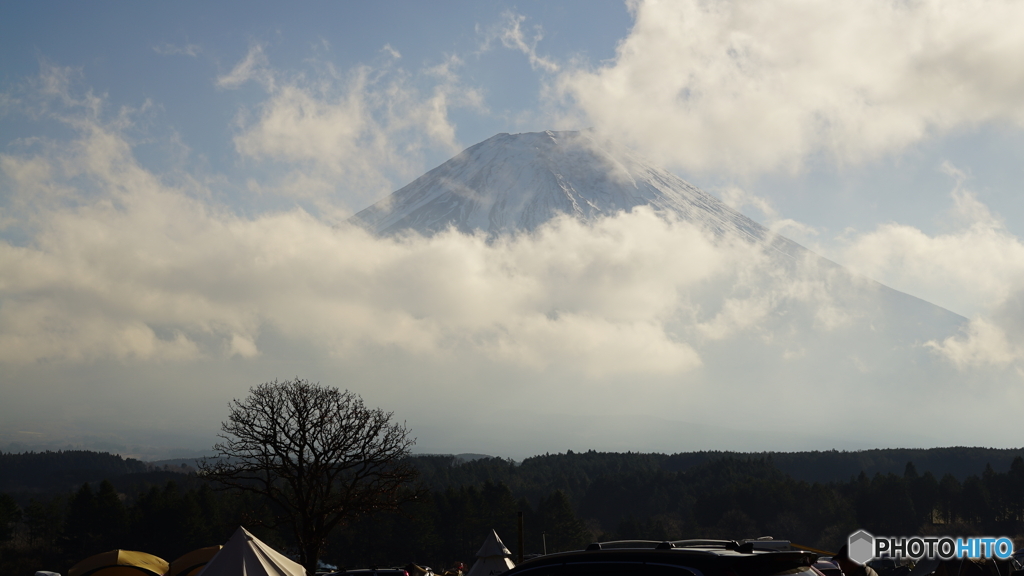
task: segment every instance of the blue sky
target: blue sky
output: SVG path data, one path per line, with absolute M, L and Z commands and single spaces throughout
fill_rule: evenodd
M 12 87 L 40 73 L 40 62 L 74 69 L 80 88 L 105 94 L 109 107 L 139 107 L 150 100 L 157 108 L 151 121 L 157 130 L 174 130 L 196 155 L 209 159 L 219 170 L 229 169 L 236 160 L 231 138 L 240 107 L 258 105 L 267 95 L 255 83 L 228 90 L 217 85 L 216 78 L 228 74 L 255 47 L 262 49 L 268 65 L 286 76 L 306 75 L 309 80 L 335 73 L 343 79 L 358 67 L 367 66 L 379 74 L 398 73 L 408 76 L 409 88 L 429 89 L 433 83 L 430 70 L 457 59 L 453 67 L 466 87 L 484 92 L 486 110 L 453 108 L 449 119 L 458 129 L 458 144 L 467 146 L 499 132 L 516 128 L 516 118 L 537 109 L 542 80 L 522 54 L 504 47 L 494 38 L 515 14 L 523 20 L 524 34 L 542 36 L 546 47 L 562 58 L 582 57 L 597 62 L 614 56 L 615 42 L 627 32 L 631 21 L 626 6 L 618 2 L 552 4 L 534 3 L 519 10 L 515 4 L 487 2 L 453 2 L 438 6 L 417 2 L 388 3 L 318 3 L 296 10 L 276 3 L 194 4 L 143 7 L 124 2 L 91 7 L 68 4 L 58 11 L 11 3 L 5 6 L 3 69 L 5 84 Z M 430 150 L 429 164 L 437 164 L 451 157 L 447 150 Z M 545 19 L 554 29 L 543 30 L 525 14 Z M 25 127 L 27 135 L 38 127 Z
M 919 347 L 988 399 L 1018 400 L 1024 356 L 1024 197 L 1020 190 L 1024 168 L 1024 72 L 1015 65 L 1024 49 L 1016 29 L 1024 8 L 1004 2 L 870 2 L 846 6 L 793 1 L 761 2 L 548 2 L 100 3 L 0 3 L 0 319 L 0 395 L 0 443 L 195 448 L 209 442 L 227 399 L 262 381 L 298 375 L 352 389 L 400 414 L 426 404 L 436 414 L 462 403 L 477 416 L 465 433 L 445 428 L 441 416 L 419 420 L 424 450 L 526 453 L 569 448 L 671 449 L 584 435 L 571 447 L 534 438 L 528 448 L 515 448 L 495 437 L 475 445 L 473 431 L 492 422 L 482 414 L 524 379 L 579 381 L 548 412 L 574 414 L 573 392 L 642 380 L 654 389 L 689 380 L 692 368 L 678 353 L 715 356 L 700 338 L 712 320 L 694 312 L 693 324 L 669 330 L 664 309 L 680 317 L 678 303 L 639 312 L 594 304 L 578 324 L 539 328 L 528 322 L 530 307 L 511 295 L 505 318 L 453 305 L 480 279 L 443 253 L 493 260 L 524 258 L 547 245 L 483 256 L 465 240 L 403 248 L 337 234 L 346 218 L 462 150 L 497 133 L 587 128 L 633 148 L 757 220 L 852 270 L 967 317 L 963 331 Z M 334 282 L 360 274 L 373 262 L 414 262 L 435 257 L 436 269 L 415 281 L 437 290 L 428 304 L 397 291 L 391 299 L 329 296 L 324 262 L 340 260 Z M 936 430 L 905 435 L 908 445 L 968 442 L 1006 446 L 1005 429 L 991 427 L 975 435 Z M 598 379 L 592 367 L 603 356 L 650 337 L 649 363 L 633 365 L 625 358 Z M 485 323 L 510 341 L 481 355 L 472 343 L 445 344 Z M 716 448 L 831 448 L 848 434 L 811 443 L 744 444 L 741 433 Z M 549 339 L 576 333 L 601 335 L 555 358 Z M 906 430 L 886 427 L 843 446 L 874 446 Z M 648 279 L 654 292 L 685 292 L 679 278 Z M 769 338 L 752 321 L 739 336 L 747 347 Z M 426 371 L 431 392 L 409 395 L 409 386 Z M 698 412 L 677 420 L 695 427 L 716 425 Z M 57 396 L 58 427 L 39 426 Z M 517 413 L 535 419 L 524 384 Z M 275 283 L 291 273 L 303 291 Z M 593 301 L 629 296 L 637 284 Z M 613 410 L 613 402 L 588 407 L 599 414 Z M 365 285 L 387 286 L 382 271 Z M 556 281 L 538 271 L 537 286 Z M 785 350 L 808 349 L 794 340 Z

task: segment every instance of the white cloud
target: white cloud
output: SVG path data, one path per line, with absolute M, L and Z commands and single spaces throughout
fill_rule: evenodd
M 274 75 L 270 69 L 269 62 L 262 45 L 254 44 L 248 51 L 244 59 L 234 66 L 230 73 L 217 77 L 216 82 L 217 86 L 227 89 L 237 88 L 249 81 L 256 81 L 264 84 L 268 90 L 272 90 L 274 86 Z
M 543 38 L 543 33 L 539 26 L 534 27 L 534 34 L 528 37 L 522 29 L 522 25 L 527 18 L 512 11 L 506 11 L 501 16 L 502 20 L 501 24 L 491 29 L 485 38 L 483 49 L 488 49 L 495 40 L 500 41 L 505 48 L 518 51 L 527 56 L 531 66 L 535 70 L 539 69 L 549 73 L 557 72 L 560 66 L 552 60 L 538 55 L 537 46 Z
M 948 232 L 930 235 L 913 226 L 891 223 L 879 226 L 873 231 L 860 234 L 848 232 L 838 259 L 853 270 L 893 287 L 971 317 L 970 323 L 961 333 L 929 342 L 928 346 L 960 368 L 1015 365 L 1024 360 L 1024 312 L 1019 302 L 1024 291 L 1024 242 L 1007 230 L 1003 221 L 964 186 L 965 174 L 947 161 L 941 169 L 956 179 L 956 186 L 950 194 L 952 205 L 947 219 L 952 228 Z
M 245 110 L 238 116 L 239 132 L 235 138 L 237 152 L 261 166 L 268 161 L 284 167 L 284 175 L 260 186 L 288 195 L 316 199 L 319 210 L 329 210 L 337 205 L 338 197 L 332 193 L 342 191 L 359 206 L 394 190 L 396 181 L 403 182 L 424 170 L 423 160 L 426 150 L 439 150 L 454 154 L 460 147 L 448 112 L 456 107 L 482 108 L 480 92 L 461 84 L 457 72 L 461 62 L 455 57 L 413 75 L 394 64 L 401 55 L 385 46 L 386 60 L 376 65 L 361 65 L 343 73 L 322 62 L 320 70 L 291 76 L 271 67 L 262 47 L 256 45 L 230 73 L 218 79 L 218 86 L 234 89 L 253 79 L 267 90 L 267 100 L 252 110 Z
M 957 188 L 952 194 L 954 205 L 950 218 L 961 225 L 946 233 L 929 235 L 912 226 L 893 223 L 882 225 L 870 232 L 849 236 L 839 258 L 843 264 L 880 282 L 968 316 L 990 313 L 1024 285 L 1024 242 L 1015 236 L 969 191 Z
M 751 193 L 735 185 L 730 185 L 713 189 L 723 202 L 732 208 L 744 214 L 750 214 L 748 208 L 753 208 L 763 216 L 759 221 L 773 232 L 794 240 L 798 242 L 803 242 L 818 235 L 818 231 L 813 227 L 789 218 L 782 217 L 769 200 Z
M 396 59 L 401 59 L 401 54 L 389 44 L 384 44 L 386 45 L 382 48 L 382 52 L 388 54 L 391 58 Z
M 313 345 L 324 354 L 342 358 L 365 353 L 366 347 L 393 347 L 414 355 L 459 358 L 467 354 L 509 366 L 562 367 L 583 376 L 686 373 L 702 364 L 698 349 L 704 338 L 720 339 L 751 329 L 767 335 L 775 328 L 765 322 L 786 302 L 801 302 L 830 311 L 833 297 L 810 268 L 806 280 L 792 281 L 758 247 L 719 239 L 688 223 L 667 221 L 644 209 L 588 225 L 569 218 L 557 220 L 535 233 L 493 241 L 452 232 L 429 238 L 378 239 L 357 228 L 330 225 L 300 210 L 241 218 L 186 194 L 139 166 L 119 127 L 82 115 L 77 140 L 52 145 L 39 154 L 0 157 L 0 164 L 15 196 L 32 197 L 42 190 L 93 190 L 72 202 L 33 203 L 38 228 L 28 246 L 0 245 L 4 277 L 0 337 L 6 344 L 4 362 L 69 361 L 100 359 L 184 360 L 223 354 L 251 359 L 262 354 L 259 337 L 266 329 Z M 280 97 L 306 99 L 306 95 L 281 89 Z M 309 124 L 310 140 L 316 140 L 316 127 Z
M 185 415 L 208 423 L 224 416 L 208 406 L 240 392 L 226 384 L 321 373 L 326 383 L 350 385 L 373 401 L 417 415 L 444 413 L 452 406 L 467 413 L 548 413 L 642 415 L 782 430 L 794 423 L 776 418 L 798 398 L 809 406 L 858 386 L 864 396 L 849 399 L 852 415 L 873 406 L 882 392 L 895 403 L 952 377 L 929 361 L 959 346 L 965 357 L 982 358 L 976 347 L 947 340 L 949 325 L 903 326 L 885 307 L 891 294 L 811 258 L 796 261 L 641 209 L 587 225 L 564 217 L 530 234 L 493 240 L 455 233 L 382 239 L 297 208 L 242 216 L 210 201 L 211 191 L 186 189 L 138 164 L 129 138 L 131 113 L 105 119 L 98 98 L 75 98 L 55 80 L 51 98 L 68 104 L 61 117 L 77 132 L 73 139 L 48 141 L 0 156 L 3 184 L 12 199 L 4 218 L 30 222 L 25 243 L 0 240 L 0 370 L 5 403 L 0 414 L 11 419 L 35 398 L 24 382 L 46 381 L 47 398 L 57 397 L 69 413 L 88 405 L 92 423 L 132 409 L 176 422 Z M 332 165 L 319 146 L 344 151 L 351 141 L 337 135 L 351 111 L 371 136 L 407 124 L 420 135 L 430 123 L 422 99 L 391 113 L 379 105 L 390 84 L 365 71 L 324 89 L 270 72 L 269 98 L 237 137 L 245 154 L 315 167 L 313 178 L 350 168 Z M 964 196 L 960 210 L 991 232 L 998 221 Z M 638 437 L 628 423 L 603 430 L 594 445 Z M 492 420 L 450 434 L 494 434 Z M 363 159 L 377 167 L 390 161 L 389 153 L 371 150 Z M 302 129 L 322 145 L 306 147 L 292 138 Z M 836 430 L 857 430 L 859 419 L 833 421 Z M 508 422 L 501 434 L 541 432 Z M 444 141 L 445 115 L 437 111 L 439 136 L 423 139 Z M 929 425 L 923 419 L 901 419 L 893 427 Z M 264 76 L 256 63 L 235 78 Z M 452 70 L 443 66 L 430 72 L 443 80 Z
M 1024 379 L 1024 284 L 1018 280 L 1010 294 L 985 314 L 977 314 L 960 333 L 947 338 L 928 342 L 928 346 L 942 355 L 963 371 L 982 368 L 1011 369 L 1020 377 Z
M 1012 342 L 1004 329 L 987 318 L 979 317 L 973 319 L 962 335 L 951 336 L 941 341 L 932 341 L 927 344 L 962 369 L 982 365 L 992 365 L 1001 366 L 1016 363 L 1024 358 L 1024 342 Z
M 1019 103 L 1024 95 L 1024 71 L 1013 64 L 1024 48 L 1016 23 L 1024 19 L 1024 5 L 1014 1 L 893 2 L 884 0 L 851 3 L 786 0 L 759 2 L 686 0 L 677 2 L 651 0 L 632 3 L 636 24 L 618 47 L 614 61 L 597 67 L 564 70 L 558 80 L 559 90 L 581 109 L 596 128 L 641 148 L 649 157 L 693 170 L 726 170 L 736 174 L 799 169 L 811 158 L 823 154 L 840 164 L 857 163 L 900 151 L 934 134 L 987 122 L 1024 123 Z

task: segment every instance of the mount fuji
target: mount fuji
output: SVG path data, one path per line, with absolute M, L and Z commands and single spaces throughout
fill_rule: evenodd
M 471 147 L 381 201 L 357 213 L 352 219 L 385 236 L 409 229 L 427 235 L 452 227 L 466 233 L 480 231 L 495 234 L 533 230 L 561 213 L 589 221 L 644 205 L 702 225 L 720 234 L 733 235 L 755 241 L 773 240 L 785 252 L 798 253 L 802 248 L 787 239 L 773 235 L 767 229 L 675 175 L 647 163 L 624 148 L 596 141 L 582 132 L 549 132 L 497 135 Z
M 902 435 L 900 445 L 915 445 L 927 438 L 950 437 L 951 428 L 936 423 L 929 414 L 943 409 L 961 386 L 960 376 L 936 349 L 963 330 L 967 318 L 856 274 L 761 225 L 680 178 L 649 163 L 624 148 L 598 140 L 583 132 L 549 132 L 497 135 L 471 147 L 350 219 L 383 239 L 433 237 L 450 230 L 484 236 L 499 249 L 535 238 L 535 232 L 570 227 L 583 237 L 592 233 L 600 240 L 602 223 L 619 222 L 634 232 L 659 220 L 699 233 L 730 270 L 705 279 L 657 285 L 658 295 L 675 294 L 665 312 L 628 323 L 621 321 L 622 299 L 646 300 L 644 291 L 620 290 L 615 303 L 604 309 L 573 303 L 571 292 L 589 289 L 587 284 L 545 283 L 556 302 L 528 311 L 545 328 L 561 322 L 590 322 L 596 327 L 617 326 L 626 332 L 648 328 L 664 336 L 663 345 L 692 352 L 695 359 L 686 370 L 645 375 L 628 383 L 593 369 L 585 393 L 549 401 L 548 410 L 559 410 L 560 433 L 584 443 L 598 437 L 613 437 L 624 442 L 657 433 L 671 437 L 713 435 L 722 441 L 701 446 L 745 445 L 770 447 L 777 441 L 796 448 L 887 446 L 892 430 L 919 430 L 921 436 Z M 813 440 L 798 420 L 775 418 L 791 401 L 805 410 L 838 402 L 846 407 L 830 416 L 829 439 Z M 517 366 L 526 376 L 490 373 L 482 377 L 513 391 L 540 377 L 554 391 L 569 378 L 556 361 L 544 376 Z M 682 270 L 707 265 L 682 241 L 664 263 Z M 638 282 L 637 276 L 621 276 L 622 261 L 614 260 L 597 276 L 602 284 Z M 553 347 L 582 350 L 596 342 L 575 334 L 573 342 L 553 341 Z M 607 357 L 629 358 L 627 336 L 617 336 Z M 493 327 L 502 351 L 516 343 L 506 324 Z M 515 397 L 521 419 L 541 418 L 526 399 Z M 588 402 L 590 412 L 607 410 L 598 420 L 567 407 Z M 518 427 L 525 436 L 541 431 L 540 424 Z M 630 253 L 644 259 L 643 246 Z M 918 413 L 900 408 L 917 404 Z
M 584 133 L 575 131 L 499 134 L 469 148 L 380 201 L 354 215 L 352 221 L 384 237 L 411 230 L 427 236 L 453 227 L 463 233 L 484 232 L 491 236 L 534 230 L 559 215 L 569 215 L 586 222 L 647 206 L 662 214 L 695 224 L 721 238 L 731 238 L 764 245 L 783 258 L 779 265 L 792 268 L 793 261 L 810 260 L 826 271 L 843 270 L 838 265 L 777 234 L 668 171 L 655 167 L 625 148 L 606 142 L 599 142 Z M 926 337 L 946 335 L 967 321 L 962 316 L 873 281 L 870 288 L 883 294 L 877 301 L 890 319 L 902 318 L 904 325 L 938 325 L 938 331 Z

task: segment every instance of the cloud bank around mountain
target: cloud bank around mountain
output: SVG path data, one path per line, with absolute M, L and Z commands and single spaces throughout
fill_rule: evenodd
M 897 437 L 909 444 L 990 444 L 1008 436 L 1012 422 L 977 418 L 996 402 L 1019 403 L 1024 351 L 1024 247 L 962 184 L 951 193 L 957 225 L 937 236 L 895 222 L 844 238 L 844 264 L 910 293 L 944 303 L 968 298 L 983 310 L 958 331 L 896 343 L 878 337 L 871 282 L 809 261 L 783 264 L 759 247 L 722 240 L 698 228 L 639 210 L 587 225 L 561 218 L 531 234 L 491 241 L 458 233 L 378 239 L 343 222 L 354 207 L 336 201 L 339 188 L 378 194 L 396 173 L 418 174 L 425 149 L 458 150 L 451 110 L 459 106 L 487 109 L 482 94 L 457 77 L 458 59 L 415 73 L 399 68 L 393 49 L 372 65 L 341 72 L 324 63 L 317 75 L 282 72 L 257 44 L 238 65 L 214 81 L 225 91 L 256 83 L 264 97 L 239 111 L 234 128 L 234 150 L 255 176 L 237 186 L 252 193 L 309 201 L 309 206 L 247 211 L 222 200 L 222 178 L 177 165 L 161 173 L 138 161 L 136 132 L 150 105 L 112 110 L 104 96 L 75 87 L 74 72 L 44 65 L 41 77 L 0 100 L 3 114 L 58 126 L 44 136 L 11 143 L 0 156 L 0 397 L 0 421 L 33 430 L 41 413 L 80 422 L 79 434 L 110 425 L 179 432 L 215 429 L 227 399 L 264 380 L 302 376 L 353 389 L 431 434 L 423 440 L 451 451 L 479 451 L 479 441 L 506 450 L 559 449 L 563 441 L 634 450 L 655 431 L 667 439 L 648 449 L 719 448 L 827 448 L 840 436 L 861 448 Z M 770 21 L 788 23 L 782 30 L 766 29 L 758 5 L 636 3 L 637 22 L 613 63 L 589 70 L 545 59 L 540 36 L 523 33 L 523 21 L 511 14 L 502 45 L 527 55 L 540 74 L 552 74 L 598 129 L 639 145 L 649 156 L 699 170 L 796 168 L 819 153 L 847 163 L 895 152 L 938 131 L 998 119 L 1019 122 L 1011 105 L 1020 75 L 998 59 L 1021 41 L 1000 33 L 1015 5 L 965 13 L 961 31 L 948 29 L 950 15 L 924 4 L 880 5 L 855 14 L 837 6 L 778 3 Z M 806 415 L 825 410 L 829 429 L 808 437 Z M 678 426 L 652 422 L 689 424 L 712 436 L 680 439 Z M 871 33 L 880 41 L 860 55 L 852 39 Z M 804 33 L 811 48 L 790 41 Z M 962 91 L 942 92 L 954 80 Z

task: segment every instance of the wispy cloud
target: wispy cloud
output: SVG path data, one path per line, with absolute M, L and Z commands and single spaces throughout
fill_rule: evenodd
M 955 179 L 956 185 L 950 193 L 951 205 L 947 219 L 951 226 L 948 232 L 930 235 L 912 226 L 889 222 L 865 233 L 847 232 L 839 258 L 850 268 L 891 286 L 971 317 L 971 322 L 961 333 L 929 342 L 929 346 L 960 368 L 986 366 L 1017 367 L 1024 373 L 1024 282 L 1024 242 L 1008 230 L 1000 217 L 989 210 L 965 184 L 967 175 L 947 162 L 941 169 Z
M 852 269 L 899 289 L 967 315 L 989 314 L 1024 286 L 1024 242 L 1006 229 L 1005 225 L 969 190 L 959 185 L 950 193 L 952 203 L 948 219 L 957 226 L 947 232 L 930 235 L 915 227 L 896 223 L 883 224 L 868 233 L 848 233 L 840 257 L 841 261 Z
M 729 185 L 712 189 L 713 193 L 717 194 L 728 206 L 744 214 L 750 215 L 756 218 L 755 214 L 760 213 L 759 221 L 773 232 L 798 241 L 808 238 L 815 238 L 819 233 L 814 227 L 790 218 L 783 217 L 767 199 L 751 193 L 736 185 Z M 750 212 L 751 208 L 756 212 Z
M 555 73 L 561 68 L 554 60 L 538 55 L 537 47 L 543 38 L 543 32 L 541 26 L 534 26 L 532 35 L 524 31 L 523 27 L 526 17 L 513 11 L 502 12 L 500 24 L 489 29 L 484 38 L 483 49 L 487 50 L 496 41 L 500 42 L 505 48 L 517 51 L 527 56 L 531 66 L 535 70 L 541 70 L 548 73 Z
M 374 65 L 362 65 L 343 72 L 326 63 L 313 73 L 287 74 L 271 67 L 263 48 L 257 45 L 227 74 L 216 81 L 220 87 L 236 88 L 249 81 L 256 81 L 266 89 L 267 100 L 238 116 L 239 131 L 235 139 L 236 150 L 244 157 L 263 163 L 269 161 L 283 167 L 286 173 L 279 181 L 259 184 L 258 189 L 274 188 L 276 192 L 316 199 L 320 208 L 327 209 L 338 200 L 331 197 L 341 182 L 362 204 L 393 190 L 395 176 L 409 179 L 424 169 L 423 156 L 428 149 L 455 153 L 459 148 L 449 111 L 458 107 L 482 108 L 482 99 L 478 91 L 462 84 L 457 73 L 460 63 L 457 56 L 413 74 L 397 66 L 398 53 L 385 47 L 385 59 Z
M 239 62 L 226 74 L 217 77 L 216 82 L 217 86 L 228 89 L 237 88 L 248 81 L 255 81 L 263 83 L 268 90 L 274 90 L 274 75 L 270 67 L 262 45 L 254 43 L 249 49 L 245 57 Z

